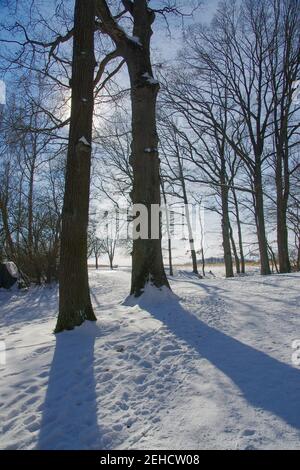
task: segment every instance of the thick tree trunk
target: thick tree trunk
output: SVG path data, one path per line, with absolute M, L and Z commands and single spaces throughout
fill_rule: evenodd
M 97 0 L 97 14 L 102 21 L 104 32 L 110 35 L 111 39 L 115 42 L 119 55 L 125 59 L 128 68 L 131 86 L 132 124 L 132 151 L 130 161 L 133 171 L 133 187 L 131 193 L 132 205 L 143 205 L 148 211 L 148 238 L 142 237 L 133 239 L 131 294 L 139 297 L 142 293 L 145 285 L 149 282 L 158 287 L 169 286 L 163 264 L 161 244 L 161 229 L 157 237 L 150 237 L 152 225 L 151 220 L 151 205 L 160 205 L 160 185 L 158 147 L 158 139 L 156 127 L 156 103 L 159 86 L 153 77 L 150 54 L 150 43 L 152 32 L 152 25 L 155 20 L 155 12 L 150 9 L 148 0 L 128 1 L 122 1 L 123 5 L 133 19 L 133 29 L 131 38 L 127 35 L 114 18 L 106 1 Z
M 133 170 L 133 186 L 131 196 L 133 205 L 142 204 L 148 209 L 148 239 L 138 238 L 133 241 L 131 294 L 137 296 L 141 295 L 146 284 L 150 282 L 157 287 L 169 286 L 163 264 L 161 244 L 161 229 L 157 238 L 151 238 L 152 221 L 151 216 L 151 205 L 160 205 L 160 162 L 158 152 L 158 139 L 156 123 L 156 104 L 159 85 L 153 78 L 150 56 L 150 49 L 151 25 L 154 20 L 153 14 L 147 10 L 146 2 L 134 2 L 134 35 L 142 41 L 143 47 L 132 44 L 132 50 L 127 49 L 125 53 L 131 84 L 132 124 L 132 152 L 130 160 Z
M 161 244 L 161 231 L 159 227 L 157 236 L 151 236 L 152 223 L 151 216 L 151 209 L 153 205 L 160 206 L 160 180 L 159 173 L 158 140 L 156 125 L 156 103 L 159 86 L 153 77 L 150 54 L 150 43 L 152 32 L 152 25 L 155 20 L 155 13 L 149 7 L 148 1 L 144 0 L 134 1 L 122 1 L 123 5 L 133 19 L 133 29 L 132 34 L 130 38 L 119 25 L 114 17 L 106 1 L 97 0 L 97 14 L 102 22 L 104 32 L 110 35 L 111 39 L 115 42 L 118 54 L 124 58 L 128 68 L 131 86 L 132 124 L 132 148 L 130 163 L 133 169 L 133 187 L 131 193 L 133 206 L 141 205 L 148 210 L 148 236 L 134 237 L 132 255 L 132 271 L 131 294 L 138 296 L 142 294 L 145 285 L 149 282 L 158 287 L 169 286 L 163 264 Z M 146 231 L 144 226 L 141 232 Z
M 88 279 L 87 254 L 87 235 L 89 203 L 91 152 L 93 108 L 93 83 L 95 62 L 94 51 L 94 37 L 95 13 L 94 0 L 76 0 L 75 7 L 72 77 L 72 92 L 71 115 L 67 161 L 65 191 L 62 218 L 61 249 L 60 261 L 59 314 L 55 331 L 59 332 L 66 329 L 71 329 L 87 320 L 96 320 L 91 303 Z
M 221 194 L 222 216 L 222 240 L 224 256 L 225 270 L 225 274 L 227 278 L 234 276 L 233 269 L 233 264 L 231 251 L 230 240 L 230 222 L 229 218 L 228 197 L 228 188 L 226 185 L 226 180 L 221 177 Z
M 132 137 L 133 135 L 131 162 L 133 169 L 133 188 L 131 194 L 133 205 L 142 204 L 148 209 L 148 239 L 137 238 L 133 241 L 131 294 L 139 296 L 148 281 L 158 287 L 169 286 L 163 264 L 161 245 L 161 233 L 157 239 L 151 239 L 151 229 L 152 225 L 151 214 L 151 208 L 152 204 L 160 205 L 160 182 L 159 173 L 158 140 L 156 128 L 156 100 L 158 89 L 158 85 L 149 82 L 145 75 L 147 71 L 141 63 L 141 70 L 131 74 L 132 124 Z
M 260 169 L 257 169 L 254 179 L 255 199 L 256 225 L 260 257 L 261 271 L 261 275 L 270 275 L 271 273 L 269 261 L 268 250 L 268 246 L 265 228 L 264 207 L 263 199 L 262 182 L 261 173 Z

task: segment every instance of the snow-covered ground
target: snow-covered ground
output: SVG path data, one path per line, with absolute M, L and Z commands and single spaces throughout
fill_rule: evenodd
M 163 291 L 156 297 L 150 287 L 139 306 L 130 301 L 124 302 L 130 283 L 129 270 L 91 272 L 92 298 L 99 322 L 87 323 L 73 331 L 54 336 L 52 332 L 57 311 L 57 288 L 33 288 L 28 293 L 0 291 L 0 340 L 5 340 L 7 352 L 6 366 L 0 365 L 0 449 L 131 449 L 207 449 L 300 448 L 300 367 L 292 363 L 292 341 L 300 338 L 300 274 L 280 275 L 264 278 L 257 275 L 226 280 L 221 278 L 200 280 L 180 271 L 171 283 L 177 298 Z

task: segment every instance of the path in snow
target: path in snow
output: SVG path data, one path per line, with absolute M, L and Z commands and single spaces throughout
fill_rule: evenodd
M 130 276 L 128 270 L 91 272 L 92 298 L 99 321 L 95 324 L 89 322 L 73 331 L 54 336 L 51 332 L 54 328 L 57 303 L 57 290 L 47 288 L 33 289 L 26 293 L 0 291 L 0 312 L 1 338 L 7 342 L 7 366 L 1 369 L 0 427 L 0 447 L 8 449 L 63 449 L 138 448 L 142 449 L 261 448 L 300 448 L 300 369 L 291 363 L 291 342 L 300 337 L 299 292 L 300 274 L 266 277 L 254 276 L 241 278 L 200 280 L 181 272 L 172 281 L 173 289 L 181 301 L 162 293 L 156 301 L 150 288 L 141 304 L 130 307 L 122 303 L 128 291 Z

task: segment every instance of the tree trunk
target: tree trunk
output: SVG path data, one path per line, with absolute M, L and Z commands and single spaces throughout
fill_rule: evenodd
M 98 256 L 96 253 L 95 258 L 95 265 L 97 271 L 99 267 L 98 262 Z
M 169 268 L 169 275 L 173 277 L 173 273 L 172 254 L 172 247 L 171 232 L 170 227 L 169 212 L 167 204 L 167 199 L 166 194 L 164 188 L 164 183 L 162 177 L 161 179 L 161 186 L 164 203 L 166 212 L 166 222 L 168 241 L 168 248 Z
M 232 190 L 233 194 L 235 209 L 238 235 L 238 239 L 240 258 L 240 269 L 242 274 L 245 274 L 245 260 L 243 246 L 243 242 L 241 224 L 239 208 L 238 200 L 237 198 L 235 189 Z
M 275 254 L 271 246 L 269 245 L 268 244 L 268 249 L 270 253 L 271 262 L 272 268 L 272 274 L 274 271 L 275 268 L 277 274 L 279 273 L 279 269 L 278 268 Z
M 200 231 L 201 239 L 200 248 L 201 260 L 202 272 L 202 276 L 205 277 L 205 263 L 204 244 L 204 230 L 203 223 L 204 225 L 204 220 L 202 220 L 202 215 L 200 211 L 199 221 L 200 223 Z
M 168 239 L 168 248 L 169 264 L 169 275 L 172 276 L 174 275 L 173 269 L 172 256 L 172 246 L 171 239 Z
M 230 240 L 235 261 L 236 269 L 236 273 L 239 274 L 240 274 L 241 270 L 240 269 L 240 261 L 237 250 L 235 242 L 232 228 L 230 223 L 229 231 L 230 229 Z
M 128 61 L 128 65 L 131 84 L 132 126 L 132 152 L 130 160 L 133 170 L 133 185 L 131 196 L 133 204 L 143 204 L 148 210 L 148 239 L 139 238 L 133 241 L 131 293 L 137 297 L 141 295 L 146 284 L 150 282 L 157 287 L 169 286 L 163 263 L 161 244 L 161 229 L 157 239 L 151 239 L 152 222 L 151 217 L 151 208 L 153 204 L 160 205 L 160 183 L 158 149 L 158 137 L 156 127 L 156 103 L 159 86 L 154 80 L 150 60 L 150 51 L 144 48 L 139 54 L 135 54 Z
M 156 101 L 158 85 L 151 84 L 143 76 L 146 71 L 142 65 L 140 72 L 131 74 L 131 83 L 132 89 L 131 93 L 132 105 L 132 137 L 133 135 L 131 161 L 133 169 L 133 187 L 131 195 L 133 204 L 142 204 L 147 208 L 148 214 L 148 239 L 137 238 L 133 241 L 131 294 L 138 296 L 142 293 L 142 290 L 147 282 L 151 281 L 156 287 L 169 286 L 163 264 L 161 245 L 161 232 L 158 239 L 151 239 L 151 229 L 152 225 L 151 216 L 151 205 L 154 204 L 160 205 L 160 185 L 159 174 L 158 141 L 156 126 Z
M 205 273 L 205 264 L 206 266 L 204 252 L 203 248 L 201 248 L 201 263 L 202 271 L 202 275 L 204 278 L 206 274 Z
M 185 207 L 185 213 L 188 230 L 190 249 L 192 260 L 192 269 L 194 274 L 199 275 L 198 271 L 197 260 L 196 252 L 194 244 L 194 240 L 192 228 L 190 218 L 190 216 L 188 204 L 188 199 L 185 182 L 183 171 L 182 163 L 180 159 L 179 150 L 178 148 L 177 151 L 177 159 L 179 171 L 179 176 L 181 184 L 183 195 L 183 199 Z
M 33 265 L 33 242 L 34 244 L 33 235 L 33 204 L 34 186 L 35 164 L 35 157 L 31 157 L 34 159 L 31 163 L 30 168 L 29 185 L 27 201 L 28 203 L 28 235 L 27 239 L 28 249 L 28 253 L 30 261 Z
M 284 168 L 284 175 L 282 175 L 283 166 L 282 164 L 288 159 L 288 155 L 284 156 L 283 152 L 277 146 L 275 175 L 277 199 L 277 243 L 278 253 L 279 269 L 280 273 L 287 273 L 291 271 L 291 268 L 289 256 L 288 237 L 287 218 L 287 210 L 289 190 L 289 172 L 288 168 Z
M 15 249 L 9 225 L 8 214 L 6 203 L 4 203 L 0 198 L 0 209 L 2 217 L 3 231 L 4 231 L 5 241 L 7 245 L 8 250 L 6 250 L 8 255 L 10 259 L 15 260 Z
M 116 45 L 118 54 L 125 59 L 128 69 L 131 87 L 132 127 L 132 138 L 130 163 L 133 169 L 133 187 L 131 193 L 132 205 L 143 205 L 148 211 L 148 237 L 142 237 L 133 240 L 131 294 L 137 296 L 141 295 L 146 284 L 150 282 L 157 287 L 167 286 L 169 289 L 169 284 L 164 270 L 161 243 L 161 228 L 157 237 L 150 237 L 152 225 L 151 220 L 151 205 L 160 205 L 160 182 L 158 148 L 158 139 L 156 127 L 156 103 L 159 86 L 153 77 L 150 54 L 150 44 L 152 33 L 152 25 L 155 20 L 155 12 L 150 9 L 148 0 L 128 1 L 121 1 L 131 17 L 133 22 L 132 36 L 130 38 L 119 25 L 106 1 L 97 0 L 97 14 L 102 22 L 104 32 L 108 34 Z
M 227 278 L 234 277 L 230 241 L 230 222 L 229 218 L 228 197 L 228 189 L 225 179 L 221 177 L 221 193 L 222 215 L 222 234 L 224 258 L 225 268 L 225 273 Z
M 254 177 L 255 199 L 255 204 L 256 222 L 258 242 L 259 247 L 261 270 L 261 275 L 269 275 L 271 274 L 269 262 L 268 250 L 268 246 L 265 228 L 264 207 L 263 200 L 262 181 L 261 172 L 258 168 Z
M 11 260 L 16 261 L 16 253 L 15 246 L 10 228 L 8 209 L 9 198 L 10 194 L 10 164 L 8 164 L 5 171 L 5 178 L 3 188 L 0 188 L 1 192 L 0 193 L 0 211 L 2 218 L 2 222 L 4 235 L 5 245 L 6 245 L 5 250 L 6 254 Z
M 187 205 L 185 205 L 186 211 L 186 217 L 188 226 L 189 238 L 190 249 L 191 253 L 192 261 L 192 269 L 194 274 L 199 275 L 197 261 L 197 257 L 194 243 L 194 239 L 191 227 L 189 211 Z
M 289 273 L 291 270 L 288 248 L 288 233 L 286 217 L 286 211 L 284 202 L 277 199 L 277 241 L 278 253 L 279 269 L 280 273 Z
M 72 91 L 71 114 L 67 160 L 65 190 L 62 217 L 61 250 L 60 260 L 59 313 L 55 333 L 67 329 L 72 329 L 87 320 L 96 320 L 91 303 L 88 279 L 87 252 L 87 235 L 89 204 L 91 153 L 93 106 L 94 102 L 93 91 L 93 83 L 95 62 L 94 51 L 95 8 L 94 0 L 76 0 L 75 5 L 72 77 Z

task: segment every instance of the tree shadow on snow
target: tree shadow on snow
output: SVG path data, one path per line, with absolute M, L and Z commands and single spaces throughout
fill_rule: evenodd
M 228 377 L 238 387 L 250 405 L 274 414 L 296 429 L 300 430 L 300 370 L 295 367 L 285 364 L 254 348 L 241 342 L 214 328 L 207 325 L 193 314 L 185 310 L 174 296 L 170 301 L 154 304 L 150 302 L 145 302 L 141 299 L 137 302 L 142 308 L 148 311 L 151 315 L 165 324 L 171 332 L 195 349 L 201 357 L 205 358 Z M 290 356 L 294 353 L 291 347 Z
M 62 449 L 66 450 L 99 448 L 100 442 L 100 435 L 97 420 L 97 409 L 94 370 L 94 345 L 96 337 L 101 335 L 97 325 L 92 322 L 85 322 L 82 326 L 69 332 L 60 333 L 56 337 L 56 346 L 49 376 L 48 386 L 42 412 L 42 419 L 38 441 L 37 449 Z

